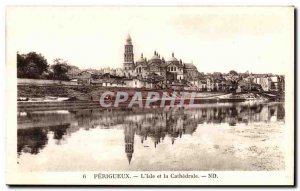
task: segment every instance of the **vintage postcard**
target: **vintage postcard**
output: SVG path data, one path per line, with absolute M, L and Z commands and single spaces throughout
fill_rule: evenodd
M 154 6 L 150 7 L 134 6 L 130 7 L 112 6 L 9 6 L 6 11 L 6 114 L 6 156 L 6 183 L 10 185 L 197 185 L 294 185 L 294 7 L 241 7 Z

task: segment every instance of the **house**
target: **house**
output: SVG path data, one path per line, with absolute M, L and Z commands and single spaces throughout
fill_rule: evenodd
M 269 86 L 269 91 L 278 91 L 278 77 L 276 76 L 271 76 L 273 77 L 269 77 L 269 81 L 270 85 L 269 83 L 270 88 Z
M 238 86 L 236 90 L 237 93 L 249 91 L 250 89 L 250 83 L 247 81 L 240 81 L 239 83 L 238 81 Z
M 195 78 L 189 81 L 194 87 L 196 87 L 200 89 L 201 83 L 201 81 L 197 78 Z
M 103 74 L 107 73 L 112 75 L 116 75 L 116 70 L 109 67 L 105 67 L 107 68 L 103 68 L 99 71 Z
M 198 90 L 203 91 L 207 91 L 207 82 L 204 78 L 200 78 L 202 79 L 199 79 L 199 84 L 200 82 L 199 87 L 200 89 Z
M 263 91 L 270 91 L 271 81 L 269 80 L 272 80 L 268 77 L 257 77 L 253 79 L 253 82 L 257 84 L 261 85 Z
M 77 66 L 70 65 L 70 70 L 69 68 L 66 74 L 67 75 L 69 79 L 75 79 L 76 77 L 81 71 Z
M 208 76 L 206 80 L 207 82 L 207 91 L 213 91 L 214 89 L 214 85 L 213 78 L 209 77 Z
M 92 75 L 93 77 L 94 73 L 90 71 L 83 71 L 79 73 L 78 73 L 75 78 L 77 79 L 78 84 L 85 85 L 90 85 L 91 83 Z
M 215 78 L 214 81 L 214 89 L 212 90 L 217 91 L 222 90 L 222 86 L 225 82 L 221 81 L 223 80 L 220 78 Z M 223 84 L 221 83 L 223 82 Z
M 283 92 L 285 91 L 285 79 L 283 75 L 279 76 L 278 77 L 278 91 Z
M 146 85 L 145 81 L 141 80 L 137 78 L 128 78 L 124 80 L 125 85 L 126 87 L 135 88 L 142 88 L 146 86 Z
M 115 69 L 116 73 L 115 71 L 116 74 L 114 75 L 119 76 L 124 76 L 122 77 L 126 76 L 124 74 L 124 70 L 121 68 L 117 68 Z
M 98 76 L 98 79 L 93 79 L 93 83 L 96 84 L 100 84 L 105 87 L 124 87 L 125 85 L 124 78 L 119 76 L 113 75 L 109 73 L 106 73 L 100 76 Z
M 111 78 L 109 79 L 101 79 L 102 83 L 102 86 L 105 87 L 124 87 L 125 85 L 124 81 L 123 80 L 113 79 L 115 78 Z

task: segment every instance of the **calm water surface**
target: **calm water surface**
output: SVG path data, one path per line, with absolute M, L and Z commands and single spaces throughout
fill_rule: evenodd
M 222 104 L 201 105 L 196 108 L 188 108 L 116 109 L 46 111 L 24 112 L 18 113 L 18 144 L 17 148 L 18 156 L 18 165 L 21 170 L 39 171 L 43 170 L 52 171 L 75 171 L 90 170 L 94 171 L 109 170 L 119 171 L 128 170 L 254 170 L 284 170 L 284 149 L 282 145 L 285 112 L 283 103 L 247 103 L 231 104 Z

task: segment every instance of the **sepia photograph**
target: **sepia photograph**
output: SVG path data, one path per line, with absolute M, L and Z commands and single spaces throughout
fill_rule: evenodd
M 6 61 L 7 85 L 6 89 L 7 113 L 6 141 L 7 153 L 7 184 L 54 185 L 259 185 L 294 185 L 294 10 L 294 6 L 256 7 L 152 6 L 20 6 L 9 6 L 6 10 Z

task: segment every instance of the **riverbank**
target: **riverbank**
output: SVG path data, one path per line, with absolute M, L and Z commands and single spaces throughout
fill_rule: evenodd
M 87 109 L 100 108 L 99 99 L 102 94 L 107 91 L 115 92 L 122 91 L 127 92 L 131 98 L 136 92 L 141 92 L 143 97 L 143 106 L 145 106 L 147 95 L 148 92 L 153 91 L 157 92 L 161 94 L 166 94 L 167 90 L 138 89 L 130 88 L 105 87 L 95 86 L 70 86 L 62 85 L 58 86 L 48 85 L 49 86 L 29 85 L 22 86 L 18 85 L 18 97 L 20 101 L 18 101 L 18 112 L 31 111 L 57 110 L 68 109 L 66 110 L 75 109 Z M 261 102 L 265 102 L 270 100 L 275 101 L 263 93 L 237 93 L 215 92 L 197 92 L 192 104 L 221 103 L 228 103 L 250 101 Z M 129 98 L 128 101 L 118 104 L 118 107 L 128 107 L 130 100 Z M 151 106 L 161 106 L 162 99 L 151 103 Z M 187 105 L 190 103 L 190 98 L 185 98 L 184 104 Z M 179 104 L 181 98 L 178 98 L 175 104 L 175 106 Z M 111 102 L 112 107 L 114 104 L 114 99 L 105 101 Z M 164 105 L 166 106 L 170 105 L 170 101 L 166 101 Z
M 149 92 L 154 91 L 160 93 L 166 92 L 171 90 L 160 90 L 133 88 L 112 87 L 92 86 L 78 86 L 56 85 L 18 85 L 18 98 L 22 97 L 25 98 L 36 98 L 34 99 L 49 97 L 64 97 L 73 98 L 72 100 L 88 101 L 86 100 L 98 101 L 101 95 L 106 91 L 117 92 L 123 91 L 128 93 L 129 96 L 133 96 L 136 91 L 142 92 L 143 95 Z M 197 98 L 216 98 L 219 96 L 229 94 L 224 92 L 197 92 Z
M 104 108 L 100 105 L 99 101 L 63 101 L 59 102 L 49 101 L 42 101 L 33 102 L 22 101 L 18 102 L 18 112 L 36 111 L 59 110 L 67 110 L 90 109 L 95 109 Z M 247 101 L 244 99 L 206 99 L 202 98 L 204 99 L 197 99 L 193 100 L 193 105 L 189 105 L 190 101 L 189 99 L 184 100 L 184 105 L 181 106 L 185 107 L 196 107 L 197 105 L 204 104 L 230 103 L 235 103 Z M 153 102 L 149 105 L 152 107 L 162 107 L 161 104 L 162 99 L 157 101 Z M 129 108 L 129 101 L 126 102 L 118 104 L 118 108 Z M 112 101 L 107 101 L 106 104 L 111 104 L 111 106 L 109 107 L 104 107 L 107 108 L 114 108 L 114 102 Z M 166 107 L 170 106 L 170 101 L 165 101 L 163 107 Z M 180 105 L 180 101 L 176 101 L 174 105 L 174 107 L 182 107 L 178 105 Z M 146 100 L 142 100 L 142 107 L 144 108 L 146 104 Z M 136 106 L 140 106 L 137 104 L 133 105 Z
M 143 95 L 149 93 L 147 92 L 154 91 L 159 93 L 170 92 L 173 90 L 161 90 L 145 89 L 129 88 L 113 87 L 91 86 L 79 86 L 57 85 L 18 85 L 18 89 L 17 94 L 18 98 L 22 97 L 25 98 L 33 98 L 37 100 L 40 98 L 53 97 L 73 98 L 72 100 L 88 101 L 86 100 L 98 101 L 100 97 L 104 92 L 108 91 L 115 92 L 122 91 L 127 92 L 130 97 L 137 91 L 142 92 Z M 196 98 L 201 99 L 261 99 L 284 100 L 284 94 L 276 92 L 262 92 L 240 93 L 214 92 L 196 92 Z M 189 92 L 188 90 L 184 92 Z M 43 99 L 38 100 L 42 101 Z

